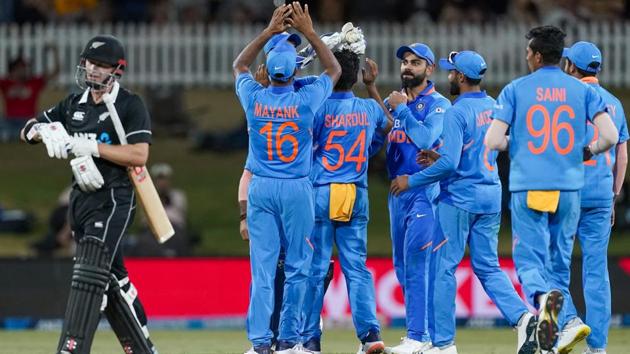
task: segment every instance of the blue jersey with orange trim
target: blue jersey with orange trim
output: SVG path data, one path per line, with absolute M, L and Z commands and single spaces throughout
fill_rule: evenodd
M 443 118 L 445 110 L 452 105 L 449 100 L 434 90 L 434 84 L 430 80 L 427 87 L 412 101 L 404 105 L 399 105 L 392 113 L 394 120 L 394 125 L 387 138 L 388 142 L 386 153 L 389 178 L 393 179 L 400 175 L 408 175 L 413 174 L 424 169 L 416 161 L 416 154 L 421 149 L 436 147 L 443 127 Z
M 248 166 L 251 172 L 257 176 L 277 178 L 298 178 L 310 176 L 312 157 L 312 130 L 314 115 L 332 91 L 333 83 L 331 79 L 327 74 L 323 74 L 315 81 L 296 90 L 291 86 L 272 86 L 266 88 L 256 82 L 250 73 L 241 73 L 236 80 L 236 91 L 240 102 L 246 113 L 249 137 Z
M 613 178 L 612 169 L 616 160 L 616 146 L 606 152 L 596 155 L 591 160 L 584 162 L 585 170 L 585 184 L 581 194 L 581 203 L 582 207 L 610 207 L 614 195 L 613 188 Z M 621 102 L 613 95 L 608 91 L 599 85 L 597 78 L 593 77 L 586 77 L 581 80 L 592 86 L 599 93 L 606 104 L 609 113 L 619 133 L 619 139 L 617 145 L 627 141 L 629 137 L 628 132 L 625 114 Z M 597 129 L 590 121 L 587 126 L 586 145 L 598 139 Z
M 367 171 L 370 145 L 376 130 L 385 128 L 387 119 L 380 105 L 375 100 L 355 97 L 352 92 L 334 92 L 316 114 L 313 132 L 314 138 L 314 143 L 312 179 L 314 185 L 323 185 L 333 183 L 354 183 L 361 187 L 367 187 Z
M 598 113 L 606 111 L 606 107 L 601 97 L 594 88 L 565 73 L 556 66 L 545 66 L 528 75 L 513 81 L 502 90 L 493 111 L 492 118 L 500 120 L 510 125 L 509 133 L 510 137 L 509 152 L 511 161 L 510 176 L 510 191 L 545 190 L 580 190 L 584 184 L 583 150 L 586 134 L 586 120 L 592 120 Z
M 412 188 L 440 181 L 440 201 L 476 214 L 497 213 L 501 211 L 501 185 L 496 165 L 497 152 L 489 150 L 484 143 L 484 138 L 491 122 L 490 118 L 495 100 L 484 92 L 471 92 L 462 94 L 454 101 L 453 106 L 446 111 L 444 118 L 444 130 L 442 134 L 443 145 L 438 149 L 441 156 L 434 164 L 420 172 L 409 177 L 409 184 Z

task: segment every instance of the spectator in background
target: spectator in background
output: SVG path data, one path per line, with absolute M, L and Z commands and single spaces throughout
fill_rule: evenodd
M 50 214 L 48 224 L 48 229 L 42 239 L 33 243 L 31 246 L 36 252 L 38 256 L 52 256 L 55 252 L 59 252 L 63 255 L 74 255 L 75 244 L 72 240 L 72 234 L 68 218 L 69 202 L 71 187 L 66 187 L 59 196 L 57 204 Z
M 190 241 L 188 236 L 187 223 L 187 199 L 185 193 L 178 189 L 172 187 L 172 179 L 173 169 L 169 164 L 163 163 L 157 163 L 151 167 L 150 172 L 167 215 L 172 224 L 175 231 L 175 235 L 165 243 L 160 245 L 155 239 L 151 231 L 148 226 L 146 219 L 143 220 L 143 229 L 127 247 L 125 254 L 132 256 L 170 257 L 179 256 L 185 256 L 189 254 Z
M 21 55 L 11 60 L 8 64 L 8 74 L 5 78 L 0 78 L 0 88 L 4 101 L 5 113 L 2 121 L 0 121 L 0 141 L 18 140 L 20 131 L 28 119 L 35 117 L 38 112 L 38 100 L 41 93 L 49 81 L 57 77 L 60 70 L 58 51 L 56 47 L 49 45 L 45 45 L 45 52 L 52 52 L 53 64 L 53 69 L 41 75 L 33 75 L 30 62 Z

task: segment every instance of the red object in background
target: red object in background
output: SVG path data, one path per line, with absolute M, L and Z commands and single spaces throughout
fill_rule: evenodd
M 131 280 L 138 290 L 139 296 L 149 316 L 162 317 L 217 317 L 244 316 L 247 311 L 249 294 L 250 272 L 249 260 L 245 258 L 195 258 L 180 259 L 131 259 L 125 260 Z
M 43 77 L 34 77 L 24 82 L 20 82 L 9 79 L 0 79 L 0 88 L 4 100 L 5 112 L 5 117 L 9 119 L 29 119 L 37 116 L 38 110 L 37 104 L 41 91 L 44 89 L 46 82 Z
M 245 258 L 190 258 L 186 259 L 126 259 L 131 280 L 137 288 L 148 315 L 152 317 L 244 317 L 247 311 L 249 294 L 250 272 L 249 260 Z M 485 293 L 478 279 L 474 277 L 469 259 L 465 259 L 456 272 L 458 286 L 456 303 L 458 317 L 482 317 L 491 318 L 500 317 L 500 313 Z M 388 318 L 400 318 L 405 316 L 403 297 L 390 258 L 370 258 L 367 266 L 373 272 L 376 288 L 377 310 L 381 316 Z M 350 311 L 345 279 L 340 269 L 339 262 L 336 262 L 335 276 L 327 292 L 324 305 L 324 314 L 331 318 L 340 320 L 349 318 Z M 513 262 L 509 259 L 501 259 L 501 266 L 520 293 L 520 286 L 517 280 Z

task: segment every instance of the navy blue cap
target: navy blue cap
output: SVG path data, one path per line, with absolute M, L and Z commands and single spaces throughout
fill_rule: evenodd
M 273 35 L 271 39 L 268 40 L 263 49 L 265 54 L 267 54 L 275 47 L 283 43 L 290 42 L 295 46 L 293 47 L 298 47 L 301 43 L 301 39 L 299 35 L 295 34 L 290 34 L 287 32 L 283 32 L 278 34 Z
M 455 70 L 463 74 L 470 79 L 482 79 L 487 69 L 486 63 L 483 57 L 475 51 L 462 51 L 460 52 L 452 52 L 449 57 L 440 59 L 439 64 L 440 68 L 444 70 Z
M 569 48 L 564 48 L 562 56 L 567 58 L 577 67 L 582 70 L 592 73 L 597 73 L 601 70 L 602 62 L 602 56 L 601 52 L 596 45 L 590 42 L 583 41 L 579 41 Z
M 266 61 L 266 66 L 270 77 L 275 80 L 286 82 L 292 77 L 295 71 L 296 67 L 297 54 L 294 45 L 283 43 L 276 46 L 268 53 Z
M 427 61 L 432 66 L 435 62 L 435 57 L 431 49 L 426 44 L 420 43 L 414 43 L 407 46 L 402 46 L 397 50 L 396 54 L 397 58 L 403 60 L 405 52 L 410 52 L 423 59 Z

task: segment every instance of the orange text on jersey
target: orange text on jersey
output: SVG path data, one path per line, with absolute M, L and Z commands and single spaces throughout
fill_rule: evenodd
M 258 117 L 267 118 L 273 118 L 294 119 L 299 118 L 298 107 L 297 105 L 291 106 L 287 106 L 273 107 L 261 104 L 257 102 L 255 104 L 254 116 Z
M 327 114 L 325 116 L 325 127 L 328 128 L 344 127 L 365 126 L 369 126 L 369 122 L 366 112 L 351 112 L 353 113 L 335 115 Z
M 411 143 L 406 134 L 403 130 L 392 130 L 388 135 L 388 141 L 391 143 Z
M 491 116 L 492 110 L 487 110 L 482 112 L 481 112 L 477 115 L 476 120 L 476 124 L 478 127 L 491 124 L 492 119 L 490 118 Z
M 536 90 L 536 100 L 540 102 L 542 101 L 561 102 L 566 102 L 566 88 L 544 88 L 538 87 Z

